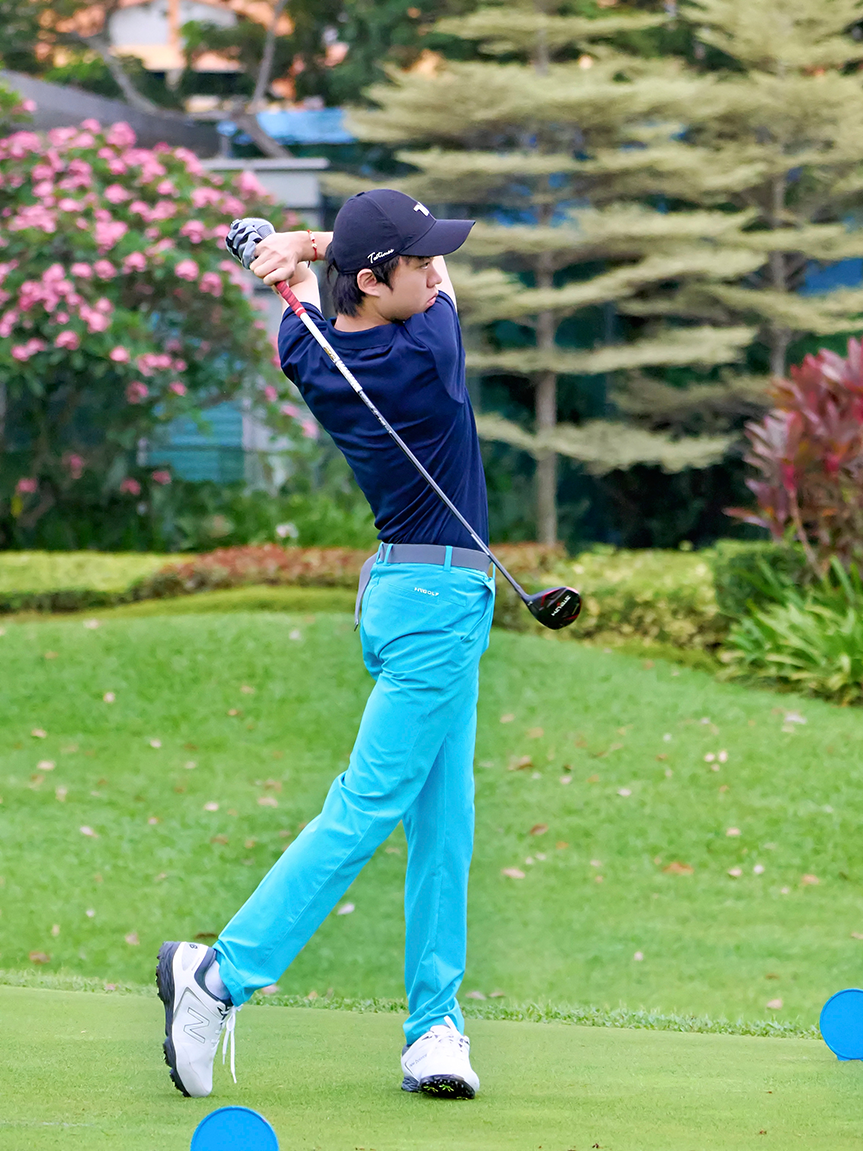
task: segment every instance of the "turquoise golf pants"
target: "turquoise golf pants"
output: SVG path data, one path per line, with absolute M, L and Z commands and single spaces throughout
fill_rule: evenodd
M 216 946 L 222 978 L 235 1004 L 245 1003 L 253 991 L 277 981 L 378 848 L 402 820 L 407 838 L 405 979 L 409 1011 L 404 1031 L 408 1045 L 448 1015 L 462 1031 L 463 1019 L 456 997 L 465 969 L 468 871 L 473 847 L 474 803 L 473 765 L 479 661 L 487 647 L 494 602 L 494 578 L 476 570 L 445 565 L 386 563 L 387 545 L 382 545 L 363 599 L 361 634 L 364 663 L 376 682 L 366 706 L 347 770 L 333 781 L 321 813 L 304 828 L 222 932 Z

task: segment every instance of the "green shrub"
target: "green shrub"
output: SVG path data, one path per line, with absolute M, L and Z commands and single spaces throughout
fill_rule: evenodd
M 812 577 L 801 547 L 771 542 L 742 542 L 727 540 L 719 543 L 711 552 L 711 563 L 716 600 L 719 610 L 733 620 L 739 620 L 751 611 L 784 600 L 786 591 L 791 588 L 808 584 Z
M 23 551 L 19 552 L 0 552 L 0 613 L 28 610 L 43 611 L 69 611 L 106 606 L 120 601 L 133 582 L 161 568 L 170 557 L 162 555 L 134 553 L 64 552 Z
M 755 610 L 730 629 L 727 648 L 719 657 L 727 665 L 724 678 L 747 678 L 766 682 L 773 686 L 793 688 L 846 705 L 863 700 L 863 581 L 855 567 L 847 574 L 838 559 L 834 558 L 828 575 L 821 584 L 805 590 L 788 588 L 783 602 Z
M 583 595 L 583 607 L 578 623 L 563 633 L 573 639 L 590 638 L 614 644 L 633 640 L 688 649 L 709 649 L 721 643 L 727 629 L 727 622 L 719 612 L 714 592 L 708 553 L 667 550 L 620 550 L 599 546 L 554 569 L 556 581 L 544 580 L 544 586 L 556 582 L 574 585 Z M 539 590 L 540 581 L 532 581 L 531 591 Z

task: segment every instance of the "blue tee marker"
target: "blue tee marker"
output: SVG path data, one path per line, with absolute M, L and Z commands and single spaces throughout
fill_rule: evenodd
M 272 1127 L 262 1116 L 253 1110 L 242 1106 L 228 1106 L 213 1111 L 203 1119 L 193 1133 L 190 1151 L 236 1151 L 241 1148 L 245 1151 L 278 1151 L 278 1140 Z
M 842 1061 L 863 1060 L 863 990 L 855 988 L 848 988 L 835 993 L 825 1004 L 820 1015 L 819 1026 L 823 1039 L 833 1053 Z

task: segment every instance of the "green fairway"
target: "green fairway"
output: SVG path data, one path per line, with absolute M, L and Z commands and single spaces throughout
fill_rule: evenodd
M 496 632 L 483 665 L 477 764 L 477 844 L 472 876 L 468 970 L 462 998 L 490 997 L 487 1004 L 534 1001 L 756 1020 L 770 1017 L 810 1027 L 831 991 L 862 982 L 863 936 L 863 712 L 718 683 L 707 673 L 543 638 Z M 149 980 L 162 938 L 212 939 L 302 824 L 316 814 L 333 775 L 344 769 L 370 682 L 349 615 L 238 612 L 129 619 L 108 616 L 93 630 L 80 617 L 4 625 L 0 703 L 0 968 L 78 972 L 112 982 Z M 287 994 L 401 997 L 403 836 L 399 830 L 381 849 L 344 899 L 355 911 L 330 917 L 280 982 Z
M 859 1148 L 863 1106 L 863 1068 L 860 1063 L 839 1064 L 819 1041 L 757 1038 L 482 1021 L 471 1022 L 472 1057 L 483 1084 L 474 1102 L 441 1102 L 401 1093 L 398 1057 L 402 1037 L 397 1016 L 265 1007 L 246 1007 L 237 1021 L 237 1086 L 218 1062 L 212 1096 L 204 1101 L 183 1099 L 170 1084 L 160 1053 L 163 1014 L 156 998 L 0 988 L 5 1053 L 0 1068 L 0 1146 L 3 1150 L 186 1151 L 196 1123 L 214 1108 L 235 1103 L 259 1110 L 273 1123 L 283 1151 L 581 1151 L 594 1147 L 612 1151 L 781 1151 L 794 1147 L 841 1151 Z

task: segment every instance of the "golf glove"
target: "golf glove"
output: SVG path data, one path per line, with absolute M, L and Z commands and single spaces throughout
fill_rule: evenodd
M 273 225 L 265 219 L 250 217 L 233 220 L 225 241 L 226 247 L 233 257 L 247 269 L 255 258 L 256 246 L 264 237 L 276 231 Z

